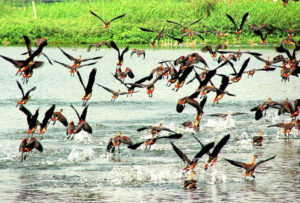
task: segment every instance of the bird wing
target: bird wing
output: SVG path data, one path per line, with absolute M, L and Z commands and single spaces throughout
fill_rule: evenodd
M 126 14 L 122 14 L 122 15 L 115 17 L 106 23 L 108 23 L 108 24 L 117 19 L 124 17 Z
M 263 160 L 262 160 L 258 162 L 247 171 L 252 171 L 253 170 L 259 165 L 267 161 L 274 159 L 276 156 L 276 155 L 273 156 L 267 159 Z
M 204 18 L 202 17 L 193 22 L 188 25 L 188 27 L 193 25 L 197 23 Z
M 226 15 L 234 25 L 237 30 L 238 28 L 233 18 L 228 14 L 226 14 Z
M 98 56 L 100 57 L 89 58 L 81 60 L 81 62 L 83 62 L 91 60 L 101 59 L 103 56 Z
M 192 163 L 197 163 L 200 158 L 205 154 L 212 148 L 214 147 L 214 142 L 212 142 L 202 147 L 200 151 L 196 154 L 192 161 Z
M 22 97 L 26 96 L 24 94 L 24 91 L 21 85 L 18 81 L 16 81 L 19 88 L 21 90 L 22 96 Z
M 148 127 L 143 127 L 136 130 L 139 132 L 147 129 L 151 129 L 153 127 L 151 126 L 146 126 Z
M 110 46 L 118 52 L 118 58 L 120 58 L 120 52 L 118 47 L 114 41 L 110 41 Z
M 57 118 L 63 125 L 67 127 L 68 126 L 68 122 L 66 118 L 66 117 L 61 114 L 60 113 L 57 117 Z
M 100 17 L 92 11 L 90 9 L 90 13 L 99 19 L 104 23 L 106 22 Z
M 52 60 L 55 62 L 69 69 L 71 69 L 71 66 L 68 65 L 64 63 L 56 61 L 57 60 Z
M 209 51 L 210 54 L 214 53 L 213 52 L 212 47 L 208 45 L 204 47 L 200 50 L 205 53 L 205 52 Z
M 242 75 L 248 65 L 248 64 L 250 60 L 250 56 L 249 58 L 245 60 L 238 74 L 236 75 L 239 77 Z
M 173 149 L 176 153 L 181 159 L 183 162 L 187 162 L 190 166 L 192 163 L 192 162 L 179 148 L 172 142 L 169 143 L 171 144 Z
M 32 114 L 25 106 L 21 105 L 19 109 L 27 116 L 32 116 Z
M 242 19 L 240 26 L 240 30 L 242 30 L 243 26 L 244 26 L 245 22 L 246 21 L 249 14 L 249 12 L 245 13 Z
M 50 59 L 45 53 L 41 53 L 48 61 L 49 64 L 53 65 L 53 64 Z
M 181 24 L 173 21 L 167 20 L 165 20 L 169 23 L 170 23 L 178 25 L 181 27 L 185 27 Z
M 143 141 L 132 145 L 128 145 L 128 148 L 131 149 L 135 150 L 136 149 L 146 141 Z
M 80 122 L 81 120 L 85 121 L 86 119 L 87 111 L 88 109 L 88 105 L 87 105 L 82 112 L 80 118 L 79 117 Z
M 229 134 L 225 136 L 218 142 L 218 143 L 214 148 L 210 156 L 213 157 L 217 157 L 217 156 L 221 150 L 227 142 L 229 140 L 230 136 L 230 134 Z
M 162 131 L 166 131 L 170 132 L 175 133 L 174 131 L 170 130 L 170 129 L 165 127 L 161 127 L 160 130 Z
M 224 158 L 224 160 L 225 160 L 233 165 L 238 167 L 243 168 L 245 167 L 245 163 L 232 160 Z
M 76 59 L 72 56 L 64 51 L 60 48 L 58 47 L 66 57 L 72 61 L 76 61 Z
M 92 88 L 95 80 L 95 77 L 97 69 L 96 68 L 92 68 L 94 69 L 90 72 L 88 83 L 86 87 L 86 91 L 89 93 L 92 92 Z
M 46 112 L 43 120 L 41 126 L 43 127 L 47 125 L 49 119 L 51 118 L 55 108 L 55 104 L 53 104 Z
M 25 97 L 27 97 L 28 98 L 31 91 L 33 91 L 37 88 L 35 87 L 31 88 L 30 91 L 29 89 L 25 95 Z
M 96 84 L 101 87 L 107 91 L 111 93 L 116 93 L 111 89 L 106 87 L 99 84 Z
M 80 74 L 78 70 L 77 73 L 79 80 L 82 85 L 84 89 L 85 91 L 86 89 L 86 88 L 83 82 Z
M 78 120 L 82 120 L 81 119 L 78 112 L 74 107 L 72 104 L 70 106 L 75 112 L 78 118 Z M 88 107 L 87 105 L 86 109 Z
M 28 51 L 29 57 L 31 55 L 32 51 L 31 46 L 31 42 L 29 38 L 27 36 L 23 35 L 23 37 L 25 41 L 26 46 Z

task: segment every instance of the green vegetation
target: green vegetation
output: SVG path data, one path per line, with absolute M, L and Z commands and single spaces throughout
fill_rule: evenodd
M 7 2 L 2 0 L 0 3 L 0 44 L 8 44 L 13 45 L 25 43 L 22 36 L 27 35 L 32 39 L 39 35 L 48 39 L 50 45 L 62 44 L 66 45 L 83 44 L 105 40 L 113 40 L 118 43 L 127 44 L 147 44 L 156 34 L 143 32 L 138 28 L 141 27 L 157 30 L 161 30 L 165 25 L 165 31 L 170 34 L 177 36 L 181 35 L 180 27 L 172 24 L 166 23 L 167 19 L 182 23 L 187 24 L 203 16 L 202 21 L 192 26 L 191 29 L 197 31 L 206 30 L 224 30 L 233 29 L 233 25 L 226 16 L 227 13 L 231 14 L 239 26 L 243 14 L 249 11 L 250 13 L 241 38 L 241 43 L 246 43 L 252 38 L 256 43 L 260 43 L 260 38 L 249 33 L 249 29 L 251 24 L 259 25 L 263 23 L 285 28 L 296 27 L 300 25 L 300 4 L 291 0 L 285 8 L 281 1 L 265 0 L 208 0 L 204 1 L 196 0 L 114 0 L 89 1 L 83 0 L 74 2 L 70 1 L 51 3 L 36 3 L 37 17 L 35 20 L 31 1 L 24 3 Z M 90 14 L 89 10 L 93 11 L 107 21 L 116 16 L 126 13 L 125 17 L 112 22 L 109 31 L 105 30 L 100 20 Z M 267 39 L 269 43 L 279 42 L 286 37 L 285 33 L 277 31 Z M 212 43 L 218 43 L 222 39 L 218 39 L 214 34 L 203 35 L 207 42 Z M 229 43 L 234 43 L 234 35 L 228 35 Z M 299 29 L 295 34 L 295 38 L 298 42 L 300 35 Z M 148 42 L 136 35 L 141 35 L 150 40 Z

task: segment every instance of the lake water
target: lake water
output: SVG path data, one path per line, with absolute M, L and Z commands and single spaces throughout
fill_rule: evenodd
M 93 95 L 89 102 L 87 121 L 93 128 L 93 135 L 82 132 L 76 135 L 72 142 L 65 137 L 65 127 L 59 123 L 49 126 L 41 142 L 45 150 L 41 153 L 35 150 L 29 154 L 25 162 L 20 162 L 19 144 L 26 135 L 27 125 L 26 116 L 15 106 L 21 95 L 15 80 L 21 81 L 20 76 L 15 76 L 16 70 L 11 64 L 0 58 L 1 75 L 0 100 L 1 123 L 0 128 L 0 198 L 2 202 L 160 202 L 298 202 L 300 198 L 299 183 L 300 139 L 283 139 L 282 129 L 276 128 L 267 128 L 268 125 L 291 120 L 289 115 L 278 116 L 276 110 L 268 110 L 266 117 L 256 121 L 250 109 L 271 97 L 275 101 L 283 101 L 287 97 L 292 101 L 300 96 L 300 79 L 292 76 L 289 82 L 281 82 L 280 69 L 270 72 L 257 72 L 252 79 L 244 75 L 241 81 L 228 87 L 228 91 L 236 95 L 236 97 L 224 96 L 219 105 L 212 106 L 215 93 L 209 94 L 200 125 L 201 131 L 194 134 L 204 143 L 219 141 L 225 134 L 230 134 L 231 138 L 222 150 L 214 167 L 204 172 L 203 165 L 207 155 L 200 160 L 196 169 L 197 190 L 191 191 L 182 189 L 184 180 L 189 178 L 182 174 L 182 170 L 185 166 L 173 150 L 168 140 L 161 139 L 146 152 L 143 145 L 136 150 L 131 150 L 121 144 L 121 154 L 112 156 L 106 154 L 106 148 L 109 138 L 116 136 L 120 129 L 123 135 L 129 136 L 134 143 L 151 137 L 148 131 L 140 132 L 135 131 L 140 127 L 162 123 L 166 127 L 184 135 L 182 139 L 174 140 L 175 144 L 191 158 L 201 149 L 192 136 L 193 130 L 183 128 L 180 124 L 185 121 L 194 119 L 194 109 L 188 105 L 182 113 L 175 112 L 178 99 L 191 94 L 197 86 L 196 82 L 186 85 L 177 92 L 172 91 L 172 87 L 166 87 L 167 79 L 158 81 L 155 87 L 153 98 L 149 98 L 144 89 L 131 97 L 121 96 L 111 103 L 111 95 L 96 84 L 93 89 Z M 76 74 L 72 78 L 67 69 L 57 64 L 49 65 L 44 58 L 40 57 L 46 63 L 43 67 L 34 71 L 33 77 L 23 87 L 25 91 L 36 85 L 36 90 L 31 92 L 32 98 L 25 106 L 33 112 L 39 107 L 41 121 L 45 111 L 53 104 L 56 104 L 56 111 L 62 108 L 67 119 L 77 121 L 77 117 L 70 105 L 74 105 L 81 114 L 84 91 Z M 112 49 L 103 49 L 86 52 L 86 48 L 74 50 L 65 47 L 65 51 L 76 57 L 80 55 L 84 58 L 99 56 L 103 56 L 95 66 L 85 67 L 79 70 L 85 84 L 92 67 L 98 68 L 95 82 L 115 90 L 127 91 L 112 75 L 115 71 L 117 52 Z M 154 50 L 148 49 L 145 58 L 134 56 L 130 57 L 130 52 L 125 54 L 124 67 L 131 67 L 135 75 L 134 79 L 126 78 L 126 81 L 135 81 L 151 72 L 161 60 L 175 59 L 182 55 L 186 55 L 199 50 L 178 49 L 174 50 Z M 227 163 L 223 157 L 250 163 L 254 154 L 258 154 L 258 161 L 276 155 L 275 159 L 260 165 L 255 172 L 256 178 L 244 178 L 244 171 Z M 0 47 L 0 54 L 16 59 L 22 59 L 21 53 L 26 49 L 22 47 Z M 56 48 L 46 47 L 44 52 L 51 58 L 68 64 L 72 63 Z M 234 117 L 228 117 L 226 121 L 221 118 L 206 116 L 215 113 L 225 113 L 229 111 L 248 113 Z M 259 130 L 263 131 L 264 142 L 262 147 L 252 146 L 251 141 L 253 136 L 257 135 Z M 251 57 L 248 69 L 263 67 L 263 63 Z M 277 55 L 274 50 L 254 50 L 263 53 L 264 57 Z M 218 66 L 207 54 L 201 53 L 212 68 Z M 235 64 L 238 69 L 249 56 L 243 55 L 240 61 Z M 226 66 L 217 73 L 230 73 L 232 69 Z M 293 128 L 291 138 L 298 138 L 298 131 Z M 219 78 L 214 78 L 216 85 L 220 84 Z M 188 78 L 194 77 L 193 72 Z

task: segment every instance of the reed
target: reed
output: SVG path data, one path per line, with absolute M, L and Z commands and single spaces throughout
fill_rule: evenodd
M 300 26 L 300 3 L 291 1 L 285 8 L 280 1 L 275 2 L 270 0 L 209 0 L 205 1 L 193 0 L 147 0 L 146 2 L 141 0 L 114 0 L 86 1 L 82 0 L 80 1 L 68 1 L 52 3 L 46 3 L 36 2 L 37 19 L 35 20 L 31 1 L 19 3 L 13 2 L 0 2 L 0 40 L 2 45 L 6 44 L 15 45 L 24 43 L 22 36 L 27 34 L 30 38 L 34 38 L 39 35 L 47 38 L 50 45 L 64 44 L 62 45 L 85 44 L 105 40 L 113 40 L 118 43 L 129 44 L 146 44 L 154 38 L 155 34 L 142 32 L 138 27 L 160 30 L 165 26 L 166 32 L 176 36 L 180 36 L 181 32 L 178 26 L 166 23 L 167 19 L 186 24 L 203 16 L 202 21 L 190 28 L 197 31 L 202 30 L 222 30 L 233 29 L 232 25 L 225 14 L 228 13 L 236 19 L 238 24 L 245 12 L 249 11 L 250 14 L 245 26 L 244 32 L 239 43 L 246 43 L 251 40 L 256 43 L 260 44 L 260 39 L 249 32 L 250 25 L 254 23 L 258 25 L 262 23 L 271 24 L 275 26 L 286 28 Z M 111 25 L 108 31 L 104 29 L 100 21 L 89 13 L 90 9 L 100 16 L 107 20 L 121 14 L 126 13 L 124 18 L 114 21 Z M 277 31 L 267 39 L 269 43 L 275 43 L 280 41 L 285 38 L 285 34 Z M 219 43 L 223 39 L 219 39 L 213 34 L 208 33 L 204 37 L 207 43 Z M 228 38 L 229 43 L 234 43 L 235 39 L 230 35 Z M 300 31 L 297 31 L 295 39 L 299 40 Z M 141 35 L 150 40 L 148 41 L 137 36 Z

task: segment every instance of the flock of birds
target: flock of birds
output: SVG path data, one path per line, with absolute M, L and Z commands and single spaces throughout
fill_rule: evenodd
M 227 46 L 223 44 L 217 45 L 214 50 L 209 45 L 202 48 L 201 52 L 210 52 L 216 67 L 209 67 L 204 58 L 196 52 L 170 60 L 160 61 L 159 66 L 154 68 L 150 73 L 134 82 L 127 82 L 127 75 L 131 80 L 135 77 L 133 71 L 129 67 L 122 69 L 125 54 L 129 51 L 129 46 L 121 51 L 114 41 L 106 41 L 90 44 L 87 51 L 90 51 L 92 46 L 100 47 L 104 45 L 115 50 L 117 54 L 116 72 L 112 75 L 120 85 L 125 87 L 128 91 L 113 90 L 101 84 L 96 84 L 112 94 L 112 103 L 121 95 L 132 96 L 133 93 L 138 93 L 137 89 L 145 88 L 148 95 L 152 98 L 156 83 L 167 77 L 167 87 L 174 86 L 173 91 L 179 91 L 182 86 L 192 83 L 197 84 L 197 90 L 178 100 L 176 109 L 179 114 L 184 110 L 187 103 L 195 109 L 195 117 L 194 122 L 188 121 L 181 124 L 187 128 L 191 128 L 196 131 L 200 131 L 200 122 L 204 113 L 204 109 L 208 94 L 212 92 L 216 94 L 213 101 L 216 105 L 225 96 L 236 96 L 225 89 L 229 86 L 239 82 L 245 74 L 252 77 L 256 71 L 265 72 L 281 69 L 280 74 L 283 81 L 288 82 L 291 75 L 297 77 L 300 72 L 300 60 L 296 60 L 296 53 L 300 48 L 300 44 L 293 40 L 294 29 L 284 29 L 264 24 L 260 26 L 252 25 L 250 30 L 262 37 L 262 44 L 266 43 L 267 36 L 276 30 L 285 31 L 288 35 L 281 45 L 275 48 L 279 55 L 271 59 L 263 57 L 261 53 L 238 50 L 234 51 L 226 50 Z M 17 107 L 26 115 L 28 126 L 27 134 L 32 136 L 23 139 L 19 147 L 21 154 L 21 161 L 26 160 L 26 155 L 34 149 L 43 152 L 41 141 L 49 123 L 59 121 L 66 127 L 66 134 L 68 139 L 72 140 L 76 134 L 82 131 L 92 134 L 92 128 L 86 120 L 88 108 L 88 102 L 91 98 L 97 69 L 93 68 L 90 73 L 86 84 L 78 69 L 96 64 L 102 56 L 83 59 L 80 55 L 77 59 L 59 47 L 63 55 L 73 63 L 69 65 L 56 60 L 52 60 L 43 52 L 48 40 L 44 38 L 38 38 L 34 40 L 38 48 L 33 52 L 30 39 L 24 35 L 25 42 L 28 56 L 25 60 L 17 60 L 1 55 L 3 59 L 13 64 L 17 69 L 16 75 L 22 76 L 23 85 L 27 84 L 35 69 L 42 67 L 44 61 L 34 61 L 38 55 L 44 55 L 52 66 L 52 61 L 70 70 L 71 76 L 77 75 L 84 90 L 82 101 L 83 110 L 80 115 L 73 105 L 71 105 L 78 118 L 78 123 L 68 122 L 61 109 L 55 112 L 55 103 L 46 111 L 43 118 L 39 117 L 39 109 L 36 109 L 34 114 L 24 106 L 31 98 L 30 94 L 36 87 L 31 88 L 26 93 L 18 80 L 17 84 L 23 97 L 17 102 Z M 171 145 L 175 152 L 187 165 L 183 170 L 190 173 L 190 178 L 184 182 L 184 188 L 196 189 L 196 181 L 193 177 L 198 160 L 207 153 L 208 159 L 205 164 L 205 169 L 214 165 L 221 150 L 226 144 L 230 138 L 229 133 L 216 144 L 212 142 L 204 145 L 198 138 L 193 135 L 202 148 L 191 160 L 171 141 Z M 134 150 L 144 144 L 147 150 L 160 139 L 180 139 L 183 135 L 161 125 L 157 126 L 147 126 L 137 129 L 138 132 L 148 130 L 153 137 L 134 144 L 128 136 L 122 136 L 120 130 L 117 136 L 110 138 L 107 147 L 107 152 L 114 153 L 117 147 L 120 154 L 120 144 L 126 144 L 129 149 Z M 275 108 L 279 110 L 278 115 L 289 113 L 292 119 L 291 123 L 279 123 L 268 127 L 279 127 L 284 129 L 284 134 L 288 136 L 293 127 L 300 129 L 300 121 L 297 117 L 300 110 L 300 99 L 296 99 L 293 106 L 288 99 L 282 102 L 278 101 L 272 101 L 270 97 L 266 102 L 255 107 L 250 111 L 255 111 L 255 119 L 259 121 L 266 113 L 266 109 Z M 188 28 L 201 21 L 201 18 L 187 25 L 168 20 L 167 22 L 181 27 L 184 34 L 179 38 L 164 33 L 164 29 L 157 31 L 140 27 L 141 31 L 157 33 L 155 37 L 150 43 L 152 47 L 156 49 L 156 42 L 164 36 L 169 37 L 182 44 L 185 36 L 193 37 L 195 35 L 204 40 L 200 33 Z M 267 161 L 274 159 L 275 155 L 269 158 L 256 162 L 257 155 L 254 154 L 252 163 L 244 163 L 237 161 L 225 159 L 229 164 L 246 169 L 245 176 L 252 176 L 257 166 Z M 228 13 L 227 18 L 233 23 L 234 31 L 214 31 L 218 37 L 233 33 L 240 37 L 247 19 L 249 11 L 243 17 L 239 27 L 236 22 Z M 110 23 L 125 16 L 125 14 L 116 17 L 107 22 L 93 12 L 89 12 L 103 22 L 105 29 L 109 27 Z M 258 60 L 264 62 L 259 69 L 247 69 L 250 60 Z M 228 66 L 233 70 L 230 76 L 218 73 L 219 69 Z M 261 130 L 258 136 L 253 137 L 253 144 L 262 145 L 263 139 Z M 145 50 L 132 49 L 131 55 L 136 54 L 145 58 Z M 243 63 L 241 67 L 236 67 L 235 62 L 240 61 L 243 54 L 249 56 Z M 284 43 L 293 43 L 294 47 L 292 52 L 285 47 Z M 42 137 L 38 139 L 33 136 L 39 125 L 40 127 L 39 133 Z M 157 136 L 162 130 L 171 133 L 165 136 Z M 226 118 L 228 114 L 218 114 L 209 115 Z M 186 78 L 194 72 L 194 77 L 186 83 Z M 214 85 L 214 81 L 222 81 L 219 87 Z M 232 116 L 243 114 L 235 111 Z M 204 68 L 198 65 L 202 64 Z M 200 96 L 201 100 L 197 101 Z M 94 61 L 89 63 L 86 61 Z

